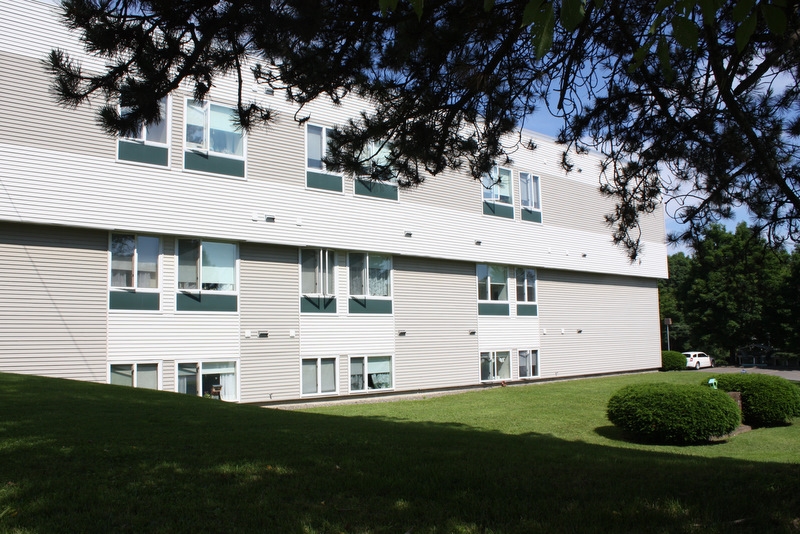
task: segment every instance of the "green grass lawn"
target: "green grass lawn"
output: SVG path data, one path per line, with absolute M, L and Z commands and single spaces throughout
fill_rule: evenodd
M 697 382 L 706 374 L 679 372 L 602 378 L 492 389 L 412 401 L 339 406 L 293 411 L 265 409 L 167 393 L 0 373 L 0 532 L 208 532 L 339 533 L 674 532 L 800 532 L 800 425 L 754 430 L 713 445 L 670 447 L 629 443 L 605 417 L 605 405 L 612 393 L 624 385 L 642 381 Z

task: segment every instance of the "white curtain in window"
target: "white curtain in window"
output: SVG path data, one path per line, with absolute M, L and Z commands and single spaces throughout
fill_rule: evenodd
M 191 148 L 205 150 L 208 148 L 206 134 L 206 107 L 190 100 L 187 106 L 186 123 L 186 144 L 187 148 Z
M 390 283 L 391 259 L 387 256 L 373 254 L 369 254 L 369 295 L 374 296 L 390 296 Z
M 391 368 L 391 356 L 380 356 L 378 357 L 369 357 L 367 365 L 368 381 L 370 389 L 383 389 L 392 387 Z
M 512 199 L 512 173 L 510 169 L 500 168 L 497 172 L 497 182 L 495 186 L 496 190 L 495 197 L 498 201 L 505 203 L 510 204 Z
M 364 277 L 366 255 L 362 253 L 351 253 L 349 256 L 350 291 L 351 295 L 361 296 L 367 294 Z
M 198 383 L 197 378 L 197 363 L 182 363 L 178 365 L 178 391 L 185 394 L 196 395 L 198 394 L 197 387 Z
M 323 130 L 321 127 L 308 125 L 307 130 L 307 166 L 310 168 L 319 169 L 323 168 L 322 160 L 323 154 Z
M 506 351 L 496 352 L 496 364 L 497 374 L 496 378 L 501 379 L 510 379 L 511 375 L 511 363 L 510 352 Z
M 212 104 L 210 107 L 210 122 L 209 145 L 211 151 L 223 154 L 243 156 L 243 133 L 237 126 L 235 122 L 234 110 L 228 107 Z

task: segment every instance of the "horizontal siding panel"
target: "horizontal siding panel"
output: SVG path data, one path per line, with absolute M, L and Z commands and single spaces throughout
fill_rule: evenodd
M 654 281 L 604 275 L 581 274 L 540 270 L 538 285 L 540 309 L 541 345 L 540 363 L 541 375 L 549 377 L 617 372 L 642 369 L 653 369 L 661 366 L 657 283 Z
M 104 232 L 3 223 L 0 227 L 0 332 L 0 371 L 35 374 L 92 381 L 105 381 L 107 286 L 107 236 Z

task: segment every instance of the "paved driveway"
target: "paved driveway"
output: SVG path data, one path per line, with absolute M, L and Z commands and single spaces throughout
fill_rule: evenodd
M 770 375 L 779 376 L 795 382 L 800 382 L 800 370 L 794 370 L 774 368 L 748 367 L 716 367 L 714 368 L 704 368 L 698 371 L 699 372 L 714 374 L 741 373 L 744 371 L 748 373 L 766 374 Z

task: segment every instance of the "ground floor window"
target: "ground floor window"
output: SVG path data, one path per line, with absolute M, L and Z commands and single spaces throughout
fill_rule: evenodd
M 159 365 L 156 363 L 134 363 L 130 364 L 110 364 L 110 384 L 157 390 L 159 385 Z
M 519 350 L 519 378 L 526 378 L 538 376 L 538 350 Z
M 310 394 L 333 393 L 337 392 L 336 381 L 336 358 L 324 358 L 303 358 L 301 366 L 302 394 Z
M 511 364 L 510 351 L 497 351 L 495 352 L 480 352 L 480 359 L 481 381 L 499 380 L 511 379 Z
M 236 361 L 225 361 L 221 362 L 187 362 L 178 364 L 178 392 L 186 394 L 217 398 L 228 401 L 234 401 L 238 399 L 238 393 L 236 367 Z
M 389 389 L 393 387 L 392 372 L 392 360 L 391 356 L 372 356 L 368 357 L 354 357 L 350 358 L 350 391 L 359 391 L 379 389 Z

